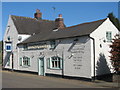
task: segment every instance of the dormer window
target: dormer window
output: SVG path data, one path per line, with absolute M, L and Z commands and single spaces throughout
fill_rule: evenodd
M 28 50 L 28 45 L 26 44 L 24 44 L 23 47 L 24 50 Z
M 53 40 L 51 41 L 50 42 L 50 48 L 53 49 L 56 47 L 56 42 L 57 41 Z

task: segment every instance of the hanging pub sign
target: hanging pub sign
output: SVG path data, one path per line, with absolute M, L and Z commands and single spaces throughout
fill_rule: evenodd
M 6 45 L 5 49 L 7 52 L 11 52 L 12 50 L 12 43 L 10 42 L 8 43 L 6 43 Z

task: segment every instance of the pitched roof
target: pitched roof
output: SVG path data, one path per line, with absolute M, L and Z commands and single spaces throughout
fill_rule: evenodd
M 25 17 L 19 16 L 17 16 L 11 15 L 11 17 L 14 23 L 19 34 L 29 34 L 38 33 L 42 31 L 42 32 L 46 32 L 47 31 L 48 32 L 54 29 L 55 27 L 55 21 L 45 20 L 38 20 L 34 18 Z
M 102 20 L 95 21 L 93 22 L 85 23 L 69 27 L 64 28 L 62 29 L 58 29 L 58 31 L 53 31 L 49 33 L 39 33 L 30 37 L 24 41 L 20 43 L 22 44 L 36 42 L 50 40 L 58 39 L 65 38 L 74 37 L 79 36 L 88 35 L 98 28 L 106 19 L 102 19 Z

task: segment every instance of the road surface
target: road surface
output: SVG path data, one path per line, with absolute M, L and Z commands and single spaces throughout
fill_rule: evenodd
M 14 72 L 6 71 L 2 71 L 2 88 L 102 88 L 101 86 L 97 86 L 96 84 L 90 82 L 78 80 L 65 79 L 61 78 L 51 77 L 45 76 L 41 76 L 30 74 L 22 73 Z

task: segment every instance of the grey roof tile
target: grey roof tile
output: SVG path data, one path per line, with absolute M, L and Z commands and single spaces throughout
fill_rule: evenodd
M 55 21 L 45 20 L 38 20 L 34 18 L 25 17 L 19 16 L 17 16 L 11 15 L 11 17 L 15 25 L 18 32 L 18 34 L 30 34 L 30 35 L 34 33 L 44 32 L 48 32 L 54 29 L 55 27 Z
M 51 40 L 65 38 L 75 37 L 79 36 L 88 35 L 98 28 L 106 19 L 102 19 L 102 20 L 95 21 L 93 22 L 85 23 L 69 27 L 64 28 L 62 29 L 58 29 L 58 31 L 52 31 L 48 33 L 49 32 L 42 32 L 34 35 L 30 37 L 24 41 L 19 44 L 22 44 L 29 43 L 42 41 Z

